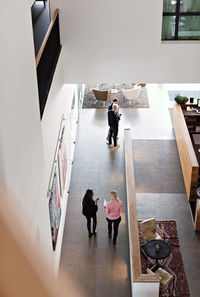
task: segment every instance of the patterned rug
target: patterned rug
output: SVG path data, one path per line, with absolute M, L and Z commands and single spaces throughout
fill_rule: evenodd
M 185 274 L 182 259 L 176 227 L 176 221 L 157 221 L 156 223 L 161 229 L 165 236 L 165 241 L 171 245 L 172 251 L 169 257 L 158 262 L 163 265 L 165 270 L 174 276 L 174 287 L 173 294 L 170 296 L 177 297 L 189 297 L 190 295 Z M 146 268 L 150 266 L 155 263 L 155 260 L 145 257 L 143 253 L 141 252 L 142 273 L 146 273 Z M 169 294 L 173 287 L 173 282 L 171 282 L 168 287 L 165 291 L 161 291 L 160 297 L 164 297 L 164 296 Z M 145 243 L 142 236 L 140 231 L 140 246 Z M 140 226 L 139 229 L 140 230 Z
M 145 86 L 141 88 L 141 91 L 139 97 L 136 101 L 132 101 L 125 98 L 122 92 L 122 89 L 132 89 L 134 86 L 134 84 L 103 84 L 103 83 L 98 85 L 98 89 L 101 90 L 110 90 L 114 88 L 117 92 L 117 93 L 112 94 L 114 93 L 109 92 L 108 99 L 109 100 L 105 102 L 99 101 L 97 101 L 92 91 L 92 87 L 91 86 L 86 86 L 83 103 L 83 108 L 107 108 L 108 106 L 114 98 L 117 98 L 119 102 L 119 107 L 122 108 L 149 108 L 149 103 L 148 99 L 147 90 Z M 93 86 L 94 89 L 96 87 L 94 86 Z

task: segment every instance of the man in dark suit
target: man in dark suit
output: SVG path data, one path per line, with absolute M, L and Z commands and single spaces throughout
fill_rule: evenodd
M 115 104 L 113 104 L 112 108 L 113 109 L 108 111 L 108 124 L 110 128 L 109 133 L 109 144 L 111 147 L 112 143 L 112 138 L 113 136 L 114 143 L 114 147 L 116 148 L 120 147 L 117 144 L 118 127 L 118 123 L 120 119 L 120 117 L 118 113 L 118 106 Z
M 112 110 L 113 104 L 118 104 L 118 100 L 119 99 L 115 98 L 111 101 L 113 102 L 108 106 L 108 111 Z
M 119 99 L 115 98 L 111 101 L 113 102 L 108 106 L 108 112 L 112 110 L 113 104 L 116 104 L 117 106 L 117 110 L 118 108 L 118 100 Z M 109 129 L 106 140 L 107 144 L 109 143 L 109 135 L 110 129 Z

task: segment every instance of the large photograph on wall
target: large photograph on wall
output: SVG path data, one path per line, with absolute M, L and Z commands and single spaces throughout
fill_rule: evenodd
M 59 171 L 60 183 L 60 190 L 62 197 L 63 195 L 65 186 L 67 170 L 67 153 L 66 144 L 67 146 L 66 139 L 65 126 L 63 126 L 61 130 L 60 143 L 59 141 L 58 156 Z
M 59 187 L 59 178 L 57 168 L 57 166 L 55 165 L 53 173 L 52 181 L 50 191 L 49 207 L 50 219 L 51 229 L 52 241 L 53 249 L 55 252 L 57 240 L 60 222 L 61 214 L 60 196 Z

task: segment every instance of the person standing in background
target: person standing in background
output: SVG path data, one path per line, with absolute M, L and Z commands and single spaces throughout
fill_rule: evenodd
M 118 100 L 119 99 L 115 98 L 111 101 L 113 102 L 108 106 L 108 113 L 111 109 L 112 111 L 113 105 L 113 104 L 117 105 L 118 113 L 119 111 Z M 106 143 L 109 144 L 109 134 L 110 130 L 109 128 L 106 140 Z
M 121 146 L 117 145 L 118 126 L 118 123 L 120 119 L 120 116 L 118 112 L 118 106 L 115 104 L 113 104 L 112 108 L 113 109 L 108 112 L 108 124 L 110 128 L 109 131 L 109 145 L 112 146 L 112 136 L 114 141 L 114 146 L 115 148 L 119 148 Z
M 112 238 L 112 225 L 114 225 L 114 231 L 113 240 L 113 244 L 115 245 L 117 240 L 118 234 L 118 229 L 121 219 L 121 212 L 125 211 L 124 210 L 124 207 L 122 203 L 119 199 L 118 196 L 117 191 L 114 190 L 110 192 L 110 195 L 111 201 L 107 202 L 106 206 L 104 208 L 104 212 L 106 215 L 106 219 L 108 223 L 108 234 L 109 238 Z
M 93 200 L 94 194 L 93 190 L 89 189 L 88 189 L 85 194 L 83 198 L 82 205 L 82 214 L 86 217 L 87 221 L 87 226 L 89 238 L 91 238 L 93 234 L 94 236 L 96 235 L 97 217 L 96 212 L 97 214 L 98 208 L 98 202 L 99 198 L 98 197 L 95 201 Z M 91 233 L 91 230 L 91 220 L 93 220 L 93 229 Z
M 115 98 L 111 101 L 113 102 L 108 106 L 108 111 L 112 110 L 113 104 L 117 105 L 117 106 L 119 110 L 118 104 L 118 100 L 119 99 Z

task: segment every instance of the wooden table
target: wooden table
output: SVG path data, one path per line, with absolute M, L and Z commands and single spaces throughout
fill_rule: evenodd
M 200 113 L 198 113 L 195 111 L 188 111 L 183 109 L 183 113 L 184 117 L 199 117 L 200 115 Z M 200 111 L 200 109 L 197 110 Z

